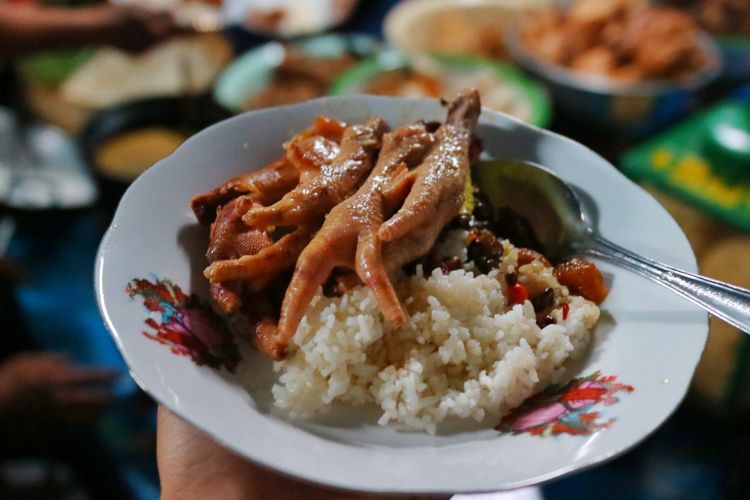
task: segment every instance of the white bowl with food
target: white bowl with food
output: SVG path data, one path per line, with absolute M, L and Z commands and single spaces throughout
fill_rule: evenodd
M 497 112 L 480 110 L 476 94 L 464 93 L 446 108 L 437 101 L 369 96 L 334 97 L 243 114 L 202 131 L 137 179 L 126 192 L 100 248 L 95 269 L 96 294 L 103 317 L 139 385 L 156 400 L 243 457 L 297 477 L 342 489 L 389 493 L 446 493 L 502 490 L 540 483 L 602 462 L 636 445 L 666 420 L 683 399 L 707 336 L 706 315 L 670 292 L 628 272 L 597 261 L 587 268 L 610 294 L 591 295 L 541 256 L 499 238 L 465 181 L 482 143 L 485 157 L 527 160 L 547 166 L 586 194 L 604 236 L 645 255 L 694 272 L 696 261 L 680 228 L 652 198 L 585 147 Z
M 403 97 L 449 98 L 463 88 L 474 87 L 480 92 L 483 106 L 496 111 L 504 112 L 538 127 L 547 127 L 551 118 L 551 102 L 543 87 L 516 68 L 501 62 L 460 55 L 408 55 L 398 50 L 384 50 L 375 56 L 361 62 L 342 73 L 330 87 L 330 95 L 353 94 L 359 93 Z
M 526 10 L 547 4 L 552 0 L 408 0 L 399 3 L 390 10 L 384 21 L 384 32 L 386 40 L 392 45 L 408 53 L 428 54 L 435 53 L 468 55 L 478 57 L 506 59 L 503 33 L 506 28 L 513 25 Z
M 607 128 L 613 132 L 640 135 L 650 133 L 681 116 L 689 110 L 697 95 L 721 74 L 721 57 L 716 45 L 687 14 L 675 9 L 650 5 L 642 0 L 613 0 L 607 3 L 596 0 L 575 0 L 558 3 L 527 13 L 519 26 L 506 32 L 507 46 L 512 56 L 519 64 L 546 84 L 555 100 L 571 118 Z

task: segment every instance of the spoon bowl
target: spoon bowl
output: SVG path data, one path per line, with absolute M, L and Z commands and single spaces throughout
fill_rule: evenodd
M 495 209 L 509 209 L 529 224 L 545 255 L 555 261 L 571 256 L 571 246 L 591 224 L 579 198 L 569 185 L 545 167 L 529 162 L 514 160 L 493 160 L 481 162 L 472 170 L 472 177 L 482 189 L 490 205 Z
M 514 160 L 493 160 L 480 162 L 472 172 L 472 176 L 485 194 L 494 213 L 509 208 L 528 222 L 547 256 L 555 261 L 578 255 L 602 259 L 635 272 L 675 292 L 744 332 L 750 333 L 750 290 L 742 288 L 681 270 L 631 252 L 608 240 L 598 233 L 591 216 L 586 211 L 577 193 L 571 186 L 549 169 L 530 162 Z

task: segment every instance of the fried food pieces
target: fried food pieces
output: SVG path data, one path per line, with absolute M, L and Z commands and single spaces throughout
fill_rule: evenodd
M 285 146 L 286 156 L 258 171 L 234 178 L 191 201 L 198 221 L 212 226 L 207 256 L 209 264 L 204 273 L 210 282 L 212 296 L 224 313 L 239 313 L 251 321 L 257 346 L 275 361 L 287 356 L 288 344 L 319 287 L 334 282 L 334 288 L 354 285 L 359 280 L 372 289 L 386 320 L 399 325 L 406 318 L 389 273 L 429 252 L 443 228 L 458 215 L 461 208 L 472 151 L 472 138 L 481 108 L 477 91 L 465 91 L 449 105 L 447 121 L 441 125 L 421 122 L 405 125 L 389 133 L 382 118 L 372 118 L 363 124 L 346 125 L 320 117 L 311 128 L 294 136 Z M 279 308 L 272 299 L 283 289 L 287 289 Z
M 713 34 L 726 35 L 738 35 L 745 36 L 750 34 L 750 3 L 745 0 L 662 0 L 663 3 L 680 8 L 696 19 L 703 28 Z
M 700 32 L 697 24 L 689 15 L 677 9 L 651 6 L 645 0 L 576 0 L 566 14 L 554 5 L 541 10 L 523 22 L 522 39 L 525 46 L 539 58 L 586 74 L 609 77 L 623 81 L 634 82 L 657 79 L 662 80 L 680 80 L 688 78 L 710 63 L 710 58 L 700 45 Z

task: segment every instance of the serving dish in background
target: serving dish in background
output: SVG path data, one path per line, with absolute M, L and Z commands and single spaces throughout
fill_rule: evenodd
M 408 0 L 399 3 L 389 12 L 384 22 L 384 35 L 389 44 L 407 53 L 414 54 L 436 53 L 468 55 L 477 57 L 507 59 L 503 31 L 517 22 L 520 15 L 528 9 L 540 6 L 550 2 L 550 0 Z
M 352 62 L 372 56 L 379 48 L 379 44 L 371 37 L 359 34 L 330 34 L 299 40 L 286 45 L 278 42 L 271 42 L 251 50 L 239 56 L 219 77 L 213 91 L 215 101 L 228 110 L 238 113 L 254 107 L 249 101 L 262 92 L 273 91 L 270 86 L 274 84 L 277 73 L 292 50 L 296 57 L 308 58 L 313 63 L 317 60 L 332 60 L 348 54 L 352 56 Z M 335 78 L 336 74 L 324 75 L 325 82 L 314 82 L 310 92 L 302 92 L 298 95 L 299 99 L 318 97 L 326 94 L 329 83 Z M 293 89 L 285 88 L 279 91 L 289 92 Z M 284 100 L 277 95 L 276 100 Z
M 26 123 L 12 110 L 0 106 L 0 207 L 21 211 L 34 211 L 71 210 L 89 207 L 96 202 L 99 194 L 96 184 L 89 173 L 73 138 L 55 126 L 36 122 Z
M 428 55 L 408 55 L 398 50 L 387 50 L 350 68 L 335 80 L 330 90 L 332 95 L 365 93 L 403 97 L 431 97 L 448 99 L 465 87 L 473 87 L 480 91 L 484 107 L 509 114 L 539 127 L 548 126 L 551 113 L 551 105 L 545 89 L 512 66 L 499 62 L 468 56 L 442 54 Z
M 79 139 L 82 150 L 87 163 L 102 187 L 104 195 L 116 201 L 130 183 L 152 165 L 172 153 L 183 141 L 196 132 L 228 116 L 226 112 L 214 104 L 207 94 L 200 98 L 182 98 L 167 96 L 132 101 L 94 114 L 87 123 Z
M 702 0 L 698 1 L 680 0 L 660 0 L 661 3 L 682 9 L 693 17 L 707 32 L 713 36 L 721 52 L 723 60 L 723 68 L 722 79 L 733 84 L 750 79 L 750 3 L 741 1 L 729 0 Z
M 688 74 L 673 78 L 659 77 L 648 78 L 641 76 L 626 74 L 623 66 L 622 76 L 575 69 L 544 59 L 524 44 L 522 33 L 527 22 L 534 24 L 549 10 L 544 10 L 537 15 L 531 10 L 515 28 L 506 30 L 507 47 L 517 63 L 545 83 L 556 101 L 570 118 L 626 135 L 639 136 L 652 132 L 679 117 L 689 110 L 692 102 L 702 90 L 719 77 L 722 68 L 720 52 L 715 42 L 706 34 L 696 30 L 694 43 L 703 58 L 702 65 Z M 557 11 L 568 17 L 570 2 L 563 2 Z M 575 2 L 574 7 L 583 6 L 584 2 Z M 570 32 L 571 37 L 576 37 L 575 32 Z M 596 21 L 591 21 L 593 27 Z
M 91 116 L 97 112 L 134 100 L 163 96 L 198 95 L 209 90 L 217 76 L 233 57 L 232 47 L 222 35 L 209 33 L 171 39 L 141 54 L 133 55 L 111 48 L 36 55 L 21 61 L 20 67 L 25 96 L 33 113 L 44 120 L 54 124 L 73 134 L 79 134 Z
M 229 25 L 238 25 L 251 32 L 282 39 L 288 39 L 321 33 L 335 28 L 348 20 L 353 14 L 359 2 L 358 0 L 223 0 L 223 7 L 225 22 Z
M 272 409 L 270 389 L 274 376 L 270 362 L 243 340 L 229 336 L 224 324 L 208 305 L 208 285 L 202 276 L 207 228 L 196 224 L 188 204 L 191 196 L 223 182 L 227 177 L 267 164 L 282 152 L 282 143 L 320 114 L 355 123 L 379 114 L 392 126 L 417 119 L 441 120 L 445 111 L 436 101 L 358 95 L 325 98 L 294 105 L 246 113 L 210 127 L 184 143 L 176 152 L 141 175 L 125 193 L 96 258 L 95 285 L 100 310 L 136 381 L 149 395 L 241 456 L 299 478 L 344 489 L 386 493 L 454 493 L 511 489 L 547 481 L 597 464 L 627 450 L 656 430 L 682 401 L 708 335 L 706 314 L 664 289 L 622 269 L 596 262 L 613 284 L 590 353 L 571 371 L 574 381 L 528 403 L 526 417 L 496 431 L 494 421 L 444 427 L 434 436 L 378 426 L 374 414 L 365 408 L 340 410 L 326 418 L 305 421 L 289 420 Z M 485 109 L 477 132 L 489 157 L 527 160 L 547 166 L 583 192 L 603 234 L 617 243 L 670 264 L 695 271 L 695 259 L 681 230 L 659 204 L 596 154 L 575 142 Z M 154 299 L 164 306 L 154 309 Z M 178 343 L 184 335 L 190 342 Z

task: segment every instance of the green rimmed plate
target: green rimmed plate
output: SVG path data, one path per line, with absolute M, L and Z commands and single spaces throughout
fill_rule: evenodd
M 220 76 L 213 91 L 214 100 L 228 110 L 237 113 L 245 111 L 245 103 L 249 97 L 263 89 L 272 81 L 275 71 L 284 60 L 285 46 L 278 42 L 270 42 L 246 52 L 235 60 Z M 336 57 L 347 52 L 363 57 L 369 57 L 377 51 L 379 44 L 372 37 L 357 34 L 341 35 L 333 34 L 313 37 L 294 42 L 291 46 L 312 58 L 325 58 Z
M 523 100 L 525 107 L 515 103 L 515 109 L 512 107 L 504 109 L 500 106 L 493 106 L 485 100 L 483 104 L 488 108 L 513 115 L 533 125 L 544 127 L 549 124 L 551 117 L 551 104 L 547 92 L 537 83 L 512 66 L 502 63 L 469 56 L 436 54 L 415 60 L 397 50 L 388 50 L 366 60 L 351 68 L 336 79 L 330 90 L 330 94 L 335 95 L 366 93 L 366 85 L 377 76 L 388 72 L 424 64 L 429 65 L 431 70 L 436 67 L 439 73 L 445 70 L 447 74 L 460 74 L 464 77 L 473 72 L 477 73 L 487 70 L 498 77 L 498 82 L 506 83 L 517 96 Z

